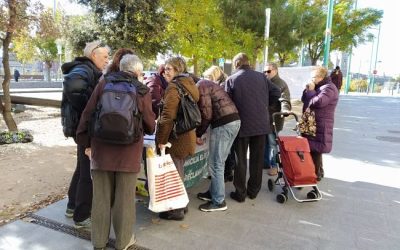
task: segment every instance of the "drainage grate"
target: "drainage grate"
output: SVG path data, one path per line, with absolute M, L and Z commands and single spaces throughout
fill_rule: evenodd
M 52 229 L 56 231 L 65 233 L 81 239 L 91 241 L 91 235 L 90 231 L 76 229 L 72 226 L 61 223 L 35 214 L 28 214 L 27 216 L 23 218 L 24 221 L 32 223 L 38 225 L 43 226 L 47 228 Z M 132 250 L 149 250 L 148 248 L 142 247 L 135 245 L 132 246 L 127 249 Z M 109 239 L 108 244 L 107 242 L 107 247 L 111 248 L 115 248 L 115 239 Z
M 384 136 L 377 136 L 376 139 L 383 141 L 398 143 L 400 143 L 400 137 Z

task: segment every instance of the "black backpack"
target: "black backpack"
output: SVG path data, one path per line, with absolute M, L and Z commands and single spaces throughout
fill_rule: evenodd
M 81 113 L 75 108 L 67 97 L 67 94 L 74 97 L 76 102 L 79 98 L 86 101 L 82 104 L 86 105 L 88 98 L 85 93 L 72 93 L 74 89 L 78 88 L 85 89 L 85 92 L 89 90 L 90 94 L 93 90 L 94 86 L 90 86 L 95 82 L 95 77 L 92 69 L 87 65 L 82 63 L 78 63 L 75 67 L 79 67 L 86 71 L 88 78 L 87 80 L 83 79 L 79 73 L 75 73 L 71 76 L 69 73 L 64 76 L 63 87 L 63 91 L 61 105 L 61 122 L 63 129 L 63 133 L 65 137 L 71 137 L 75 138 L 76 134 L 77 126 L 78 128 Z M 83 105 L 82 109 L 85 107 Z
M 91 123 L 91 136 L 96 138 L 101 141 L 113 144 L 131 144 L 137 142 L 143 134 L 142 114 L 139 111 L 137 103 L 137 87 L 133 79 L 117 78 L 105 76 L 106 83 L 102 94 L 97 104 L 96 110 L 93 115 Z

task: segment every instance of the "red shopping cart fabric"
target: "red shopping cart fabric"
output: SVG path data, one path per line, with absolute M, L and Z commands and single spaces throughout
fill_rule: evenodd
M 281 161 L 283 172 L 288 182 L 288 186 L 309 185 L 307 184 L 313 185 L 317 183 L 314 164 L 310 152 L 310 148 L 307 139 L 303 137 L 297 136 L 278 136 L 280 152 Z

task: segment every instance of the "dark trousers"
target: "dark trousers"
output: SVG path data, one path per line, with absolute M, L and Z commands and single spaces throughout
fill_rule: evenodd
M 312 155 L 313 162 L 315 166 L 315 173 L 317 176 L 318 177 L 322 177 L 324 176 L 323 163 L 322 157 L 322 153 L 316 152 L 311 152 L 311 157 Z
M 90 171 L 90 162 L 89 158 L 85 154 L 85 148 L 79 145 L 77 147 L 77 165 L 70 184 L 68 192 L 68 202 L 67 207 L 75 210 L 73 218 L 75 222 L 80 222 L 90 217 L 91 212 L 93 191 L 92 182 Z
M 236 160 L 236 155 L 234 150 L 234 146 L 232 146 L 229 154 L 225 162 L 225 165 L 224 176 L 227 177 L 231 176 L 233 173 L 234 168 L 235 170 Z
M 240 198 L 245 198 L 247 193 L 255 198 L 261 188 L 262 180 L 263 168 L 264 160 L 265 140 L 266 136 L 264 135 L 257 136 L 238 138 L 235 144 L 235 151 L 237 155 L 238 161 L 234 173 L 234 179 L 233 183 L 236 189 L 236 192 Z M 247 182 L 247 188 L 246 190 L 247 158 L 247 151 L 248 147 L 250 149 L 249 170 L 250 176 Z

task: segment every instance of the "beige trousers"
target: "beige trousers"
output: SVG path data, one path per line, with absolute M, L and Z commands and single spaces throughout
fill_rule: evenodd
M 99 248 L 106 247 L 109 237 L 111 224 L 111 220 L 116 235 L 115 246 L 116 249 L 122 249 L 127 246 L 133 236 L 133 229 L 136 217 L 135 202 L 135 198 L 137 173 L 118 172 L 108 171 L 92 170 L 93 188 L 92 217 L 92 228 L 91 233 L 92 243 L 95 248 Z

